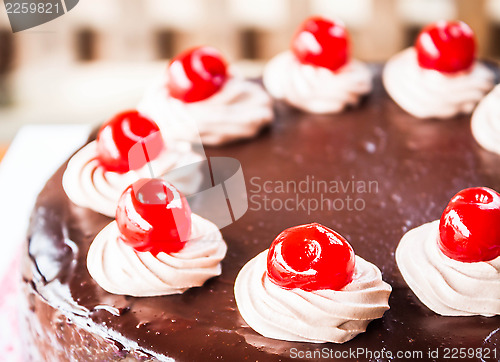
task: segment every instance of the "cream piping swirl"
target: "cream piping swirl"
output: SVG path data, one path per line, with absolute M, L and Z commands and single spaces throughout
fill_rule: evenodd
M 310 292 L 299 289 L 286 290 L 275 284 L 267 277 L 266 268 L 268 249 L 251 260 L 242 268 L 237 277 L 234 288 L 236 301 L 240 313 L 247 324 L 257 332 L 266 337 L 282 340 L 317 343 L 329 342 L 344 343 L 364 331 L 371 320 L 382 317 L 385 311 L 389 309 L 388 300 L 392 288 L 382 280 L 380 269 L 356 255 L 356 267 L 353 281 L 339 291 L 331 290 L 321 290 Z
M 120 235 L 116 221 L 110 222 L 96 237 L 90 246 L 87 258 L 87 267 L 91 276 L 102 288 L 110 293 L 138 297 L 179 294 L 190 288 L 200 286 L 208 279 L 221 274 L 221 267 L 220 263 L 227 251 L 227 247 L 217 226 L 200 216 L 192 214 L 192 231 L 191 238 L 179 252 L 168 254 L 162 252 L 155 256 L 149 252 L 138 252 L 123 242 L 119 237 Z
M 172 184 L 182 192 L 188 195 L 196 192 L 202 180 L 202 175 L 196 164 L 202 161 L 202 157 L 192 151 L 190 144 L 181 142 L 173 143 L 156 158 L 139 170 L 133 170 L 123 174 L 107 171 L 102 167 L 97 159 L 97 149 L 96 142 L 92 141 L 76 153 L 70 160 L 64 173 L 62 182 L 64 190 L 71 201 L 78 206 L 88 208 L 107 216 L 114 218 L 118 201 L 123 191 L 131 184 L 141 178 L 166 175 L 165 179 Z M 169 172 L 189 165 L 194 165 L 190 167 L 185 167 L 187 173 L 173 172 L 169 177 Z
M 436 313 L 445 316 L 469 316 L 474 315 L 491 316 L 500 314 L 500 257 L 488 262 L 481 262 L 467 263 L 454 260 L 444 255 L 439 249 L 437 239 L 439 235 L 439 219 L 411 230 L 404 235 L 399 244 L 396 251 L 396 259 L 399 270 L 408 285 L 423 304 Z
M 471 70 L 453 75 L 446 74 L 433 70 L 425 69 L 419 66 L 415 48 L 410 47 L 392 57 L 385 65 L 382 78 L 385 89 L 394 101 L 407 112 L 418 118 L 448 118 L 461 113 L 470 114 L 476 105 L 494 85 L 494 73 L 485 66 L 479 62 L 475 62 Z
M 259 84 L 246 80 L 239 76 L 231 76 L 220 91 L 207 99 L 198 102 L 186 103 L 169 96 L 165 84 L 165 79 L 149 88 L 137 108 L 140 112 L 154 120 L 159 126 L 163 134 L 175 139 L 179 139 L 195 143 L 203 143 L 209 145 L 219 145 L 239 139 L 249 138 L 255 136 L 261 128 L 272 121 L 273 117 L 272 101 L 270 97 Z
M 362 95 L 369 93 L 372 88 L 372 74 L 366 65 L 354 59 L 334 73 L 327 68 L 301 64 L 289 50 L 272 58 L 264 69 L 263 80 L 265 87 L 274 98 L 282 99 L 295 107 L 307 112 L 320 114 L 341 112 L 348 106 L 357 104 Z
M 500 85 L 497 85 L 478 105 L 473 114 L 471 124 L 472 132 L 477 142 L 484 148 L 495 153 L 500 154 Z

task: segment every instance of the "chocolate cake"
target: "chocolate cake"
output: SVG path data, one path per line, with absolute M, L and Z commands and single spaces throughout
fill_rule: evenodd
M 408 288 L 396 266 L 394 251 L 403 234 L 411 228 L 439 218 L 450 198 L 462 188 L 483 185 L 500 191 L 500 157 L 481 148 L 474 140 L 470 130 L 470 114 L 446 120 L 417 119 L 404 111 L 388 97 L 380 81 L 381 66 L 373 66 L 374 90 L 356 107 L 334 115 L 311 115 L 296 110 L 280 102 L 275 102 L 275 118 L 272 125 L 252 140 L 206 149 L 208 156 L 230 156 L 241 162 L 247 185 L 249 209 L 241 219 L 221 230 L 229 250 L 222 264 L 222 275 L 178 295 L 140 298 L 108 294 L 90 277 L 86 265 L 87 250 L 94 237 L 112 219 L 71 203 L 60 185 L 65 164 L 51 178 L 37 200 L 29 230 L 24 274 L 26 350 L 32 361 L 79 360 L 151 360 L 208 361 L 220 359 L 231 361 L 286 361 L 298 358 L 387 361 L 392 359 L 443 360 L 468 350 L 465 360 L 500 360 L 500 317 L 443 317 L 427 309 Z M 379 267 L 384 279 L 394 288 L 389 301 L 390 309 L 383 317 L 370 323 L 366 332 L 343 344 L 314 344 L 280 341 L 262 337 L 245 324 L 235 304 L 233 286 L 237 273 L 246 262 L 268 247 L 276 236 L 287 227 L 318 221 L 344 235 L 357 254 Z

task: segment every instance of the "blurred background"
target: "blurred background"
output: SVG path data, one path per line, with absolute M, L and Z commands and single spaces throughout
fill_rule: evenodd
M 166 65 L 166 60 L 185 48 L 202 44 L 212 45 L 220 49 L 230 62 L 238 62 L 248 76 L 258 76 L 264 63 L 274 55 L 288 48 L 289 40 L 295 29 L 305 17 L 314 13 L 343 19 L 351 34 L 354 56 L 366 61 L 382 62 L 401 49 L 412 44 L 420 28 L 430 22 L 441 19 L 460 19 L 468 23 L 476 32 L 481 58 L 500 59 L 500 0 L 241 0 L 81 0 L 73 10 L 53 21 L 35 28 L 13 34 L 4 7 L 0 8 L 0 147 L 5 147 L 22 125 L 30 123 L 100 123 L 117 111 L 134 106 L 151 80 L 159 76 Z

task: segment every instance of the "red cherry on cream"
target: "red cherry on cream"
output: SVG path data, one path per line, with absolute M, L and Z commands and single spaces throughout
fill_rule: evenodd
M 453 197 L 444 211 L 440 220 L 438 245 L 443 253 L 450 258 L 463 262 L 473 262 L 488 261 L 500 256 L 500 194 L 491 189 L 483 187 L 476 187 L 462 190 Z
M 270 247 L 267 259 L 267 274 L 271 281 L 280 286 L 287 289 L 299 288 L 308 291 L 327 289 L 340 290 L 352 281 L 355 264 L 355 257 L 353 249 L 343 237 L 334 231 L 317 223 L 313 223 L 294 227 L 285 230 L 277 236 Z
M 336 71 L 348 62 L 350 55 L 349 38 L 347 30 L 342 23 L 332 21 L 322 17 L 314 16 L 305 20 L 298 29 L 292 39 L 291 46 L 291 50 L 298 60 L 302 63 L 326 68 L 332 71 Z
M 439 21 L 424 28 L 420 33 L 416 41 L 417 56 L 419 65 L 423 68 L 436 70 L 445 73 L 455 73 L 469 69 L 473 64 L 476 54 L 476 44 L 474 34 L 471 28 L 463 22 L 459 21 Z
M 208 98 L 220 90 L 224 84 L 227 78 L 227 65 L 221 54 L 216 49 L 206 46 L 202 46 L 185 51 L 174 58 L 169 65 L 167 69 L 167 87 L 170 95 L 175 98 L 187 103 L 200 101 Z
M 171 253 L 181 250 L 190 237 L 191 231 L 191 210 L 184 196 L 172 185 L 161 179 L 140 179 L 126 189 L 119 200 L 116 215 L 116 221 L 123 241 L 139 252 L 144 252 L 148 251 L 156 255 L 160 252 Z
M 138 169 L 145 165 L 148 161 L 157 157 L 164 148 L 165 145 L 158 126 L 151 120 L 143 116 L 136 110 L 132 110 L 118 114 L 102 125 L 98 133 L 96 141 L 97 145 L 97 158 L 102 166 L 108 171 L 123 173 L 127 172 L 131 169 Z M 129 153 L 132 147 L 138 143 L 142 143 L 142 148 L 147 150 L 147 157 L 144 157 L 144 152 L 138 159 L 129 160 Z

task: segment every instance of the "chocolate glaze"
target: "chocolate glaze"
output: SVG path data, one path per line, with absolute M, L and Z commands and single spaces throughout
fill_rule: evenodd
M 498 359 L 500 317 L 442 317 L 427 309 L 408 288 L 398 271 L 394 258 L 394 251 L 402 235 L 409 229 L 438 218 L 451 197 L 461 189 L 473 186 L 487 186 L 500 191 L 500 156 L 484 151 L 474 140 L 470 131 L 470 115 L 443 121 L 416 119 L 399 108 L 386 94 L 381 85 L 379 67 L 375 67 L 375 89 L 358 107 L 338 115 L 318 116 L 302 113 L 280 103 L 276 104 L 275 124 L 253 140 L 207 150 L 209 156 L 231 156 L 241 161 L 250 198 L 250 209 L 239 221 L 221 230 L 229 248 L 221 276 L 210 280 L 202 287 L 192 289 L 181 295 L 141 298 L 112 295 L 100 288 L 89 275 L 86 266 L 86 255 L 93 238 L 111 219 L 71 204 L 62 189 L 61 180 L 65 165 L 52 177 L 38 198 L 29 231 L 29 257 L 25 274 L 25 287 L 31 309 L 26 312 L 30 325 L 52 326 L 28 333 L 44 359 L 84 359 L 91 355 L 100 360 L 119 359 L 172 358 L 179 361 L 238 360 L 261 361 L 290 360 L 290 349 L 317 350 L 326 347 L 334 351 L 347 351 L 362 347 L 372 351 L 423 351 L 423 360 L 431 360 L 426 353 L 439 347 L 442 358 L 446 347 L 485 348 L 496 349 Z M 269 246 L 276 235 L 289 226 L 313 222 L 321 223 L 336 230 L 348 239 L 357 254 L 378 266 L 393 289 L 389 302 L 391 309 L 380 319 L 372 322 L 365 333 L 342 345 L 294 343 L 264 338 L 251 330 L 240 317 L 234 300 L 233 283 L 240 268 L 250 259 Z M 266 195 L 273 200 L 295 199 L 296 192 L 271 191 L 269 181 L 305 180 L 308 175 L 310 180 L 377 181 L 371 193 L 344 192 L 324 194 L 331 199 L 361 198 L 366 206 L 360 211 L 327 209 L 309 212 L 299 205 L 297 210 L 257 210 L 257 201 Z M 322 200 L 319 192 L 298 193 L 299 198 Z M 361 361 L 372 358 L 358 356 Z

